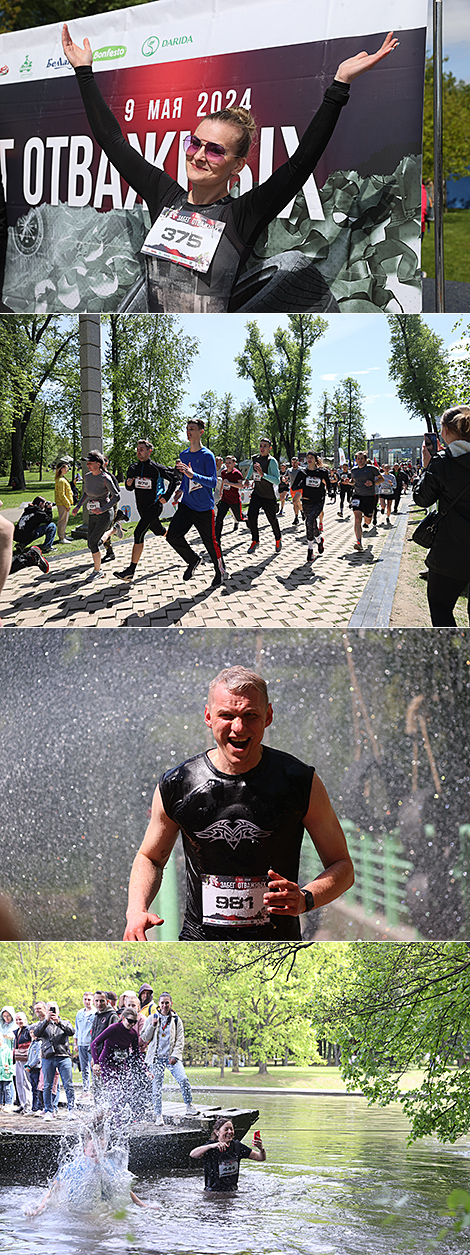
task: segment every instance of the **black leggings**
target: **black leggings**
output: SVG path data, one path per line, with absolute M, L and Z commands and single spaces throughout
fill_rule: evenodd
M 160 501 L 157 501 L 147 513 L 141 516 L 134 532 L 134 543 L 139 544 L 143 543 L 146 534 L 150 529 L 156 536 L 165 535 L 165 530 L 160 521 L 160 517 L 163 507 Z
M 260 509 L 264 510 L 273 531 L 276 540 L 280 539 L 281 535 L 279 524 L 277 518 L 277 500 L 274 498 L 264 498 L 260 496 L 253 491 L 248 508 L 247 521 L 252 537 L 252 542 L 259 543 L 258 517 Z
M 216 572 L 222 569 L 222 558 L 220 546 L 215 536 L 214 515 L 214 510 L 200 511 L 193 510 L 183 503 L 178 506 L 176 513 L 172 518 L 166 535 L 167 541 L 189 566 L 198 556 L 185 539 L 186 534 L 193 525 L 195 527 L 214 565 Z
M 223 524 L 226 514 L 231 510 L 237 522 L 242 522 L 243 518 L 240 497 L 236 502 L 231 503 L 221 499 L 218 504 L 217 509 L 215 527 L 215 534 L 218 541 L 220 542 Z
M 427 585 L 427 593 L 432 625 L 436 627 L 457 627 L 453 612 L 454 608 L 459 596 L 465 591 L 469 578 L 463 577 L 459 579 L 446 576 L 438 572 L 429 570 Z M 467 606 L 470 623 L 470 594 Z
M 303 514 L 305 522 L 307 539 L 310 543 L 320 538 L 321 534 L 317 520 L 324 507 L 324 501 L 313 503 L 308 503 L 304 499 L 303 506 Z

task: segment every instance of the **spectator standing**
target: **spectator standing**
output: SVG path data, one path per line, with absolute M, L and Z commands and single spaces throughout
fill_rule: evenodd
M 83 1091 L 83 1097 L 87 1099 L 90 1095 L 90 1087 L 92 1063 L 91 1046 L 91 1033 L 95 1012 L 92 999 L 92 993 L 88 991 L 83 994 L 83 1007 L 77 1011 L 75 1019 L 75 1035 L 74 1044 L 77 1049 L 82 1077 Z
M 71 543 L 66 536 L 66 529 L 70 512 L 74 504 L 74 499 L 71 487 L 66 477 L 68 467 L 68 463 L 62 461 L 57 464 L 55 475 L 55 501 L 58 511 L 58 521 L 57 528 L 59 544 Z
M 42 1040 L 42 1068 L 44 1079 L 44 1096 L 45 1120 L 51 1121 L 53 1117 L 52 1102 L 52 1089 L 55 1073 L 57 1069 L 65 1089 L 69 1116 L 74 1111 L 75 1103 L 75 1097 L 72 1076 L 72 1066 L 69 1039 L 74 1034 L 74 1030 L 69 1021 L 60 1017 L 57 1003 L 51 1001 L 47 1006 L 45 1019 L 37 1025 L 34 1030 L 34 1036 Z
M 185 1105 L 185 1114 L 198 1114 L 192 1103 L 192 1091 L 182 1061 L 184 1045 L 184 1030 L 182 1021 L 172 1008 L 172 998 L 167 992 L 160 996 L 157 1012 L 148 1016 L 142 1034 L 142 1039 L 147 1045 L 147 1064 L 153 1075 L 152 1093 L 156 1125 L 163 1125 L 162 1104 L 162 1092 L 165 1069 L 168 1068 L 180 1087 Z
M 16 1087 L 19 1103 L 19 1114 L 29 1114 L 32 1107 L 32 1090 L 29 1075 L 25 1070 L 31 1041 L 31 1035 L 28 1025 L 26 1015 L 22 1012 L 17 1012 L 15 1018 L 16 1028 L 14 1034 L 14 1054 Z

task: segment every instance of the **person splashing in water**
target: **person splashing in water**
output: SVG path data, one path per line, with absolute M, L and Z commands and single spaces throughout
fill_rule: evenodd
M 132 1177 L 127 1167 L 128 1147 L 113 1142 L 111 1128 L 103 1112 L 94 1115 L 90 1125 L 83 1130 L 80 1143 L 64 1159 L 58 1172 L 40 1203 L 25 1213 L 33 1218 L 43 1212 L 50 1203 L 58 1208 L 78 1212 L 95 1213 L 106 1203 L 114 1206 L 130 1197 L 133 1203 L 141 1207 L 159 1210 L 159 1204 L 144 1203 L 130 1187 Z

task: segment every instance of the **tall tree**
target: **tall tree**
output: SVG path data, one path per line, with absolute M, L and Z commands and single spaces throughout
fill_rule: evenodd
M 342 1049 L 342 1071 L 352 1089 L 360 1088 L 369 1101 L 385 1106 L 392 1102 L 400 1102 L 411 1123 L 410 1141 L 428 1135 L 436 1135 L 440 1141 L 452 1142 L 467 1134 L 470 1108 L 470 1075 L 468 1065 L 468 1051 L 470 1040 L 470 1012 L 468 998 L 470 967 L 470 946 L 468 942 L 451 943 L 353 944 L 353 961 L 341 988 L 325 1010 L 330 1032 L 340 1042 Z M 401 1080 L 408 1069 L 422 1069 L 424 1078 L 412 1088 L 402 1091 Z M 323 989 L 318 1002 L 323 1003 Z
M 437 416 L 448 406 L 454 404 L 455 394 L 450 363 L 445 348 L 443 339 L 429 327 L 420 315 L 390 315 L 388 319 L 391 339 L 391 354 L 389 360 L 389 375 L 396 382 L 398 396 L 409 412 L 410 416 L 426 421 L 427 431 L 438 433 Z
M 314 440 L 317 451 L 322 453 L 323 457 L 328 457 L 332 455 L 334 451 L 334 430 L 333 407 L 332 400 L 328 392 L 324 390 L 318 404 L 318 418 L 316 426 L 314 430 Z
M 326 333 L 328 323 L 318 315 L 289 315 L 289 329 L 279 328 L 274 333 L 272 344 L 263 342 L 258 322 L 250 321 L 247 325 L 248 336 L 243 352 L 236 357 L 237 372 L 240 377 L 251 379 L 256 399 L 265 417 L 268 432 L 273 444 L 273 450 L 276 457 L 285 452 L 289 460 L 303 442 L 310 440 L 307 420 L 310 391 L 310 354 L 315 343 Z
M 451 72 L 444 72 L 442 88 L 443 94 L 443 163 L 444 179 L 466 177 L 470 165 L 470 83 L 457 80 Z M 423 131 L 423 178 L 426 183 L 432 183 L 434 178 L 433 60 L 431 56 L 426 60 L 425 79 Z
M 366 439 L 365 432 L 365 417 L 363 407 L 364 397 L 358 381 L 349 375 L 339 383 L 333 395 L 331 410 L 331 424 L 338 423 L 339 446 L 346 446 L 348 463 L 352 463 L 354 452 L 364 447 Z
M 140 436 L 150 439 L 161 460 L 173 460 L 180 446 L 180 432 L 183 419 L 182 407 L 192 359 L 198 350 L 198 340 L 182 333 L 179 319 L 170 315 L 140 315 L 132 318 L 124 314 L 114 314 L 104 317 L 110 331 L 105 343 L 103 379 L 104 385 L 104 417 L 112 434 L 111 460 L 115 472 L 122 475 Z
M 0 399 L 3 425 L 7 425 L 11 434 L 11 457 L 10 486 L 25 489 L 23 444 L 28 427 L 40 404 L 60 390 L 61 370 L 78 356 L 78 319 L 56 315 L 33 316 L 9 315 L 0 319 Z

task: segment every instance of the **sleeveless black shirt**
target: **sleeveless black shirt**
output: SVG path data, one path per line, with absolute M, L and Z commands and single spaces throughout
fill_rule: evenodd
M 304 830 L 303 820 L 308 808 L 314 768 L 281 751 L 264 747 L 260 763 L 245 774 L 231 775 L 220 772 L 205 753 L 197 755 L 164 774 L 159 783 L 164 811 L 181 829 L 186 862 L 187 884 L 187 904 L 181 939 L 226 939 L 231 940 L 296 939 L 301 935 L 298 917 L 268 917 L 266 922 L 246 924 L 210 924 L 203 921 L 203 882 L 209 876 L 220 878 L 222 882 L 265 879 L 270 868 L 298 883 L 300 853 Z M 251 890 L 242 884 L 231 888 L 220 888 L 228 901 L 236 900 L 236 893 L 246 901 Z

